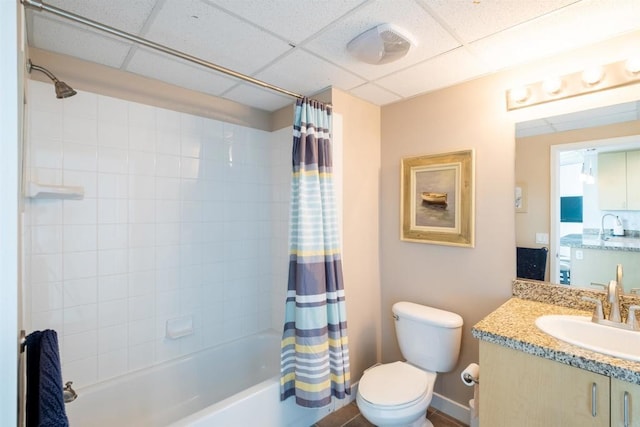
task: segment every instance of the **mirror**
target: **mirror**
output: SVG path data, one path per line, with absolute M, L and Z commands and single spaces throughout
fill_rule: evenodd
M 523 248 L 549 248 L 549 253 L 544 280 L 557 284 L 598 289 L 593 283 L 606 283 L 615 278 L 615 265 L 621 263 L 624 269 L 623 287 L 626 293 L 640 286 L 640 206 L 628 205 L 613 205 L 605 200 L 624 192 L 630 199 L 640 198 L 640 162 L 633 166 L 636 156 L 640 159 L 640 101 L 627 103 L 520 123 L 516 124 L 516 246 Z M 612 176 L 617 176 L 618 182 L 611 183 Z

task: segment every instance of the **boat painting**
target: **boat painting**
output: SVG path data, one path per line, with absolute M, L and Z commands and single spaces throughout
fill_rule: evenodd
M 422 201 L 428 204 L 444 206 L 447 206 L 447 199 L 448 195 L 447 193 L 427 192 L 422 192 L 421 195 Z

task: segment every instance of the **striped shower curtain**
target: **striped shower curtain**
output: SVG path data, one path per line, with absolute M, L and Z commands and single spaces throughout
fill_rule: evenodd
M 290 221 L 290 253 L 288 287 L 285 310 L 285 321 L 281 349 L 281 401 L 295 395 L 297 404 L 306 407 L 321 407 L 330 404 L 332 395 L 340 399 L 351 393 L 346 315 L 337 214 L 333 190 L 331 138 L 331 108 L 313 100 L 301 99 L 296 102 L 293 132 L 293 168 Z

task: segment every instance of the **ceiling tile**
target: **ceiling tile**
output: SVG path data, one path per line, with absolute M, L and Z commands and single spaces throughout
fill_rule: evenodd
M 178 86 L 213 95 L 219 95 L 236 84 L 237 80 L 201 66 L 158 52 L 143 48 L 137 48 L 127 66 L 126 70 L 138 74 L 163 81 Z
M 366 81 L 350 73 L 300 49 L 297 49 L 284 58 L 256 75 L 256 78 L 264 81 L 304 95 L 310 95 L 326 87 L 333 86 L 340 89 L 347 90 L 364 83 Z
M 617 0 L 613 2 L 584 0 L 555 12 L 475 42 L 469 45 L 474 51 L 496 70 L 524 63 L 610 38 L 638 27 L 640 20 L 640 0 Z M 602 57 L 603 62 L 608 60 Z
M 247 84 L 239 84 L 231 90 L 224 94 L 224 98 L 226 98 L 243 104 L 248 105 L 268 111 L 274 111 L 294 103 L 296 99 L 288 96 L 281 95 L 276 92 L 258 86 Z
M 421 0 L 435 13 L 447 23 L 464 42 L 470 42 L 506 29 L 576 2 L 578 0 L 547 0 L 525 1 L 503 0 L 479 1 Z
M 453 85 L 485 74 L 489 71 L 487 66 L 465 48 L 459 48 L 406 69 L 377 80 L 377 84 L 387 89 L 406 97 L 413 96 L 417 94 Z M 446 74 L 441 70 L 447 70 Z
M 349 91 L 352 95 L 370 102 L 376 105 L 384 105 L 403 99 L 399 96 L 372 83 L 369 83 L 359 86 Z
M 359 9 L 357 14 L 350 15 L 323 33 L 321 37 L 311 40 L 304 48 L 314 52 L 351 71 L 368 79 L 375 79 L 452 49 L 459 45 L 456 40 L 439 25 L 426 11 L 413 0 L 397 0 L 393 1 L 377 1 Z M 410 34 L 417 42 L 417 46 L 412 47 L 405 57 L 395 62 L 379 65 L 366 64 L 355 59 L 347 52 L 346 47 L 349 41 L 365 31 L 382 23 L 391 23 L 401 28 Z
M 252 74 L 291 48 L 287 43 L 219 9 L 203 3 L 198 0 L 166 1 L 147 31 L 146 38 L 244 74 Z
M 302 1 L 298 0 L 278 0 L 276 8 L 272 2 L 261 0 L 202 0 L 206 3 L 215 4 L 237 15 L 241 16 L 251 22 L 278 35 L 295 44 L 299 43 L 351 10 L 366 1 L 360 0 L 344 0 L 332 2 L 330 8 L 325 0 Z
M 66 21 L 61 21 L 49 15 L 39 14 L 32 11 L 33 15 L 31 21 L 32 30 L 28 36 L 30 45 L 37 48 L 72 56 L 111 67 L 119 68 L 132 45 L 114 37 L 95 32 L 84 26 Z
M 111 0 L 107 1 L 101 0 L 46 0 L 48 4 L 113 27 L 123 31 L 138 34 L 155 6 L 158 0 Z

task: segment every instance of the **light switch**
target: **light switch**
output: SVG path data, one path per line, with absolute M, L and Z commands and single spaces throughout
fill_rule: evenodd
M 547 233 L 536 233 L 536 243 L 541 244 L 548 244 L 549 242 L 549 234 Z

